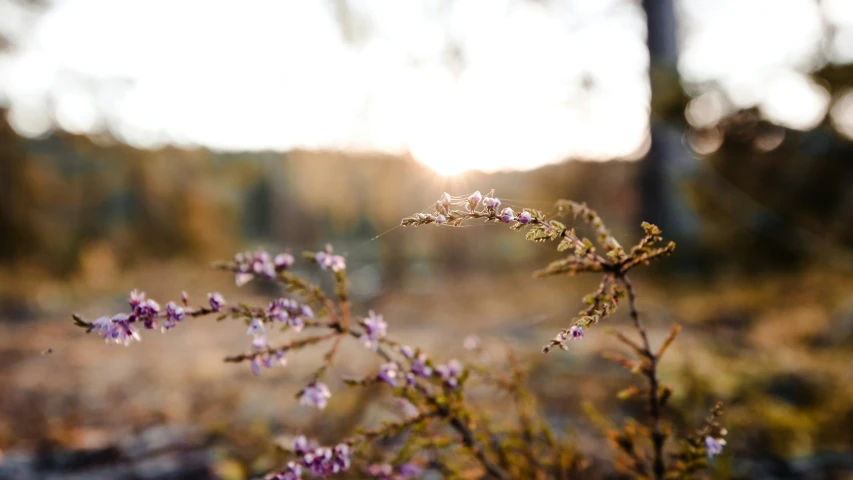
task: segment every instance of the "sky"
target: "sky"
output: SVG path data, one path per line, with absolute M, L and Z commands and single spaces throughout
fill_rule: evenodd
M 649 67 L 644 13 L 635 0 L 459 0 L 427 1 L 332 0 L 315 2 L 186 0 L 66 0 L 50 2 L 44 12 L 30 14 L 0 0 L 0 30 L 15 39 L 15 48 L 0 57 L 0 105 L 9 106 L 9 122 L 22 135 L 37 137 L 57 128 L 82 135 L 109 131 L 118 140 L 146 149 L 170 144 L 230 151 L 337 149 L 408 154 L 446 175 L 468 170 L 528 169 L 570 158 L 601 160 L 642 157 L 648 147 Z M 843 0 L 677 0 L 680 56 L 678 68 L 694 98 L 686 114 L 694 126 L 711 126 L 731 109 L 755 106 L 771 121 L 796 129 L 811 129 L 831 110 L 834 123 L 853 129 L 853 96 L 832 104 L 828 92 L 805 74 L 828 61 L 853 62 L 853 1 Z

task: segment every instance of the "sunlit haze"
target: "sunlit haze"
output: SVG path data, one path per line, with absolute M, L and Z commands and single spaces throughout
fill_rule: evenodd
M 238 2 L 119 0 L 69 0 L 54 3 L 27 28 L 18 27 L 10 10 L 0 28 L 18 30 L 17 49 L 0 59 L 0 103 L 10 104 L 9 121 L 24 136 L 39 136 L 57 127 L 73 133 L 109 132 L 119 140 L 146 149 L 164 145 L 201 146 L 223 151 L 317 149 L 376 151 L 410 155 L 445 175 L 471 170 L 527 169 L 571 158 L 593 159 L 638 158 L 647 149 L 649 92 L 645 18 L 637 0 L 586 0 L 543 2 L 460 0 L 446 3 L 357 1 L 341 2 Z M 680 72 L 695 86 L 718 82 L 729 100 L 692 105 L 695 118 L 715 119 L 733 107 L 758 106 L 770 120 L 792 128 L 810 129 L 829 111 L 829 94 L 803 74 L 821 63 L 823 16 L 838 22 L 827 52 L 828 60 L 853 60 L 853 8 L 844 0 L 828 0 L 820 6 L 811 0 L 687 0 L 677 3 L 682 30 Z M 847 111 L 833 110 L 833 117 L 851 116 Z M 703 104 L 717 109 L 703 113 Z

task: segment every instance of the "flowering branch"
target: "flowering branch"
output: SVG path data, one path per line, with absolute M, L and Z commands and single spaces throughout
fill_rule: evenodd
M 526 374 L 512 354 L 507 376 L 493 374 L 488 367 L 475 364 L 467 368 L 454 359 L 438 365 L 424 352 L 387 338 L 388 325 L 381 314 L 369 310 L 366 317 L 353 316 L 345 259 L 328 245 L 322 251 L 304 253 L 301 257 L 332 276 L 335 294 L 328 294 L 292 270 L 295 258 L 287 252 L 272 256 L 261 250 L 238 253 L 231 262 L 217 262 L 213 267 L 232 273 L 238 287 L 259 278 L 280 283 L 291 296 L 271 300 L 267 306 L 229 305 L 220 293 L 208 293 L 206 305 L 190 306 L 187 294 L 182 292 L 180 303 L 168 302 L 165 307 L 135 289 L 129 296 L 130 312 L 101 317 L 91 322 L 72 314 L 75 326 L 104 337 L 106 342 L 128 345 L 141 340 L 141 330 L 169 331 L 188 319 L 210 316 L 244 322 L 251 347 L 245 352 L 224 358 L 227 363 L 248 363 L 253 374 L 260 376 L 262 369 L 286 365 L 288 356 L 315 345 L 327 348 L 321 363 L 297 395 L 300 404 L 324 410 L 333 394 L 322 380 L 331 371 L 343 341 L 356 341 L 381 362 L 377 371 L 363 378 L 344 379 L 348 385 L 365 387 L 387 385 L 404 408 L 404 420 L 373 430 L 359 432 L 333 447 L 319 446 L 299 435 L 289 450 L 296 457 L 267 479 L 296 480 L 306 473 L 321 478 L 353 469 L 372 477 L 401 480 L 417 477 L 425 467 L 449 476 L 473 467 L 481 474 L 495 479 L 563 477 L 579 474 L 585 464 L 568 443 L 556 439 L 545 418 L 536 410 L 531 393 L 525 388 Z M 658 362 L 678 333 L 677 325 L 657 351 L 653 351 L 636 305 L 635 291 L 627 272 L 673 251 L 673 242 L 661 246 L 660 230 L 644 223 L 645 237 L 626 253 L 597 215 L 585 205 L 567 201 L 557 202 L 557 212 L 573 214 L 595 228 L 597 245 L 560 222 L 530 208 L 517 213 L 494 196 L 477 193 L 455 201 L 446 193 L 436 203 L 436 214 L 417 214 L 402 221 L 405 226 L 432 225 L 459 226 L 474 219 L 509 224 L 512 230 L 527 229 L 526 237 L 534 242 L 556 241 L 558 250 L 568 255 L 535 273 L 539 276 L 597 272 L 603 275 L 597 290 L 583 299 L 587 306 L 543 350 L 568 349 L 568 341 L 583 339 L 586 329 L 610 316 L 626 296 L 638 342 L 619 332 L 614 335 L 637 354 L 637 360 L 611 355 L 613 361 L 647 377 L 648 389 L 632 387 L 619 393 L 620 399 L 647 393 L 650 413 L 648 429 L 629 420 L 622 431 L 611 430 L 607 436 L 628 460 L 621 463 L 638 476 L 659 478 L 704 467 L 696 452 L 712 456 L 721 452 L 724 432 L 717 422 L 719 407 L 668 466 L 664 458 L 668 430 L 662 413 L 672 389 L 661 384 L 657 372 Z M 507 429 L 493 427 L 509 418 L 504 413 L 492 419 L 465 395 L 466 384 L 472 375 L 511 397 L 518 415 Z M 362 464 L 370 452 L 384 443 L 383 457 L 390 448 L 388 440 L 402 441 L 391 463 Z M 648 436 L 653 446 L 651 468 L 637 439 Z M 268 334 L 276 329 L 292 337 L 275 347 L 268 341 Z
M 552 262 L 543 269 L 536 272 L 535 276 L 572 275 L 581 272 L 598 272 L 603 274 L 599 288 L 583 299 L 587 305 L 572 321 L 572 325 L 558 333 L 543 349 L 546 353 L 555 347 L 568 351 L 567 341 L 585 337 L 584 329 L 608 317 L 616 310 L 620 299 L 627 296 L 630 316 L 633 326 L 640 338 L 639 343 L 620 333 L 614 334 L 640 357 L 636 360 L 610 355 L 610 359 L 636 373 L 643 373 L 648 383 L 648 389 L 642 390 L 634 386 L 619 393 L 620 398 L 628 398 L 645 391 L 648 396 L 650 437 L 652 445 L 652 462 L 651 473 L 654 478 L 662 480 L 667 473 L 664 450 L 668 429 L 663 426 L 663 409 L 672 392 L 671 387 L 662 385 L 656 370 L 662 356 L 678 334 L 680 327 L 676 324 L 665 341 L 656 352 L 652 348 L 637 308 L 635 291 L 627 273 L 635 267 L 672 253 L 675 247 L 674 241 L 661 246 L 661 231 L 654 225 L 643 223 L 644 237 L 627 253 L 597 214 L 585 205 L 566 200 L 557 201 L 556 208 L 559 213 L 569 213 L 590 225 L 596 233 L 597 244 L 605 253 L 600 255 L 593 241 L 578 236 L 574 230 L 555 220 L 546 218 L 541 211 L 525 207 L 518 215 L 510 206 L 500 210 L 501 201 L 491 193 L 484 197 L 478 190 L 465 199 L 455 201 L 447 192 L 436 202 L 434 214 L 419 213 L 402 220 L 402 226 L 438 225 L 461 226 L 465 221 L 478 220 L 509 224 L 511 229 L 519 231 L 527 227 L 526 238 L 534 242 L 557 241 L 557 251 L 569 253 L 565 258 Z M 632 439 L 637 429 L 626 427 L 619 443 L 621 450 L 631 457 L 634 473 L 643 476 L 649 475 L 644 460 L 636 453 Z M 710 455 L 714 449 L 709 446 L 707 450 Z

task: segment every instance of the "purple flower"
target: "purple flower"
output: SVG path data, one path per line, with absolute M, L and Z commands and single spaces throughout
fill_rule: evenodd
M 332 449 L 327 447 L 311 448 L 307 447 L 302 452 L 301 464 L 308 469 L 313 476 L 318 477 L 324 477 L 348 470 L 351 464 L 349 446 L 345 444 L 340 444 Z
M 498 198 L 494 197 L 484 197 L 486 198 L 482 201 L 490 213 L 494 214 L 500 206 L 501 202 Z
M 339 255 L 334 255 L 331 260 L 330 267 L 333 272 L 339 272 L 345 270 L 346 266 L 344 257 Z
M 522 224 L 528 224 L 531 220 L 532 222 L 532 216 L 529 212 L 525 211 L 518 215 L 517 221 Z
M 215 312 L 219 311 L 225 303 L 223 296 L 217 292 L 212 293 L 208 293 L 208 298 L 211 310 Z
M 332 246 L 327 244 L 324 250 L 316 253 L 315 260 L 320 267 L 324 270 L 331 270 L 335 272 L 343 271 L 346 267 L 344 257 L 337 255 L 333 255 L 333 250 Z
M 371 310 L 368 317 L 363 322 L 366 331 L 360 338 L 364 345 L 371 350 L 376 351 L 378 347 L 379 339 L 386 335 L 387 323 L 383 321 L 383 316 L 375 314 L 375 312 Z
M 433 372 L 432 368 L 428 364 L 428 357 L 422 353 L 417 356 L 417 358 L 412 360 L 411 372 L 418 376 L 426 378 L 430 376 Z
M 300 456 L 304 456 L 305 454 L 310 452 L 314 450 L 314 447 L 309 443 L 307 439 L 304 435 L 300 435 L 295 438 L 294 441 L 293 449 L 296 454 Z
M 715 438 L 707 435 L 704 439 L 705 446 L 708 457 L 711 458 L 722 453 L 723 447 L 726 443 L 725 439 L 719 438 Z
M 582 327 L 580 327 L 576 325 L 575 325 L 570 328 L 568 333 L 569 337 L 573 340 L 578 340 L 584 337 L 585 336 Z
M 237 272 L 235 276 L 235 281 L 238 286 L 242 286 L 253 279 L 255 275 L 259 275 L 269 278 L 275 278 L 277 270 L 284 269 L 290 266 L 293 261 L 293 257 L 288 254 L 280 254 L 273 260 L 267 252 L 262 249 L 258 249 L 253 253 L 248 251 L 236 254 L 234 258 Z
M 265 329 L 262 321 L 257 318 L 253 318 L 250 323 L 247 330 L 247 335 L 251 335 L 256 337 L 265 335 Z
M 443 214 L 438 214 L 435 218 L 435 222 L 437 225 L 441 225 L 445 223 L 446 223 L 447 219 L 446 218 Z
M 274 260 L 274 264 L 277 270 L 284 270 L 290 268 L 294 262 L 294 258 L 291 254 L 287 253 L 283 253 L 276 256 Z
M 129 304 L 132 310 L 136 310 L 145 300 L 146 296 L 144 292 L 140 292 L 135 289 L 129 294 Z
M 341 443 L 335 446 L 333 453 L 334 453 L 334 460 L 333 473 L 348 470 L 351 464 L 350 455 L 350 450 L 349 445 Z
M 315 383 L 305 387 L 301 393 L 300 398 L 300 404 L 312 406 L 321 410 L 322 410 L 328 405 L 328 399 L 332 396 L 327 386 L 322 383 Z
M 258 376 L 260 375 L 261 371 L 260 365 L 258 362 L 257 357 L 253 357 L 250 362 L 251 372 L 252 370 L 253 375 Z
M 272 480 L 301 480 L 302 468 L 299 464 L 291 461 L 287 465 L 285 469 L 272 477 Z
M 407 345 L 403 345 L 400 349 L 401 354 L 402 354 L 405 358 L 410 359 L 414 358 L 414 354 L 415 354 L 414 350 L 409 346 Z
M 110 318 L 105 316 L 102 316 L 92 322 L 93 328 L 99 336 L 106 336 L 112 328 L 112 322 Z
M 380 368 L 377 378 L 382 381 L 389 384 L 393 387 L 397 387 L 397 379 L 399 375 L 399 368 L 396 362 L 390 362 L 382 365 Z
M 265 277 L 270 279 L 275 278 L 276 274 L 276 268 L 274 264 L 268 261 L 264 263 L 263 262 L 260 273 Z
M 472 195 L 468 197 L 467 202 L 467 209 L 473 212 L 483 199 L 482 195 L 479 191 L 475 191 Z
M 166 320 L 162 327 L 164 330 L 173 328 L 177 323 L 183 320 L 185 315 L 183 308 L 170 301 L 166 306 Z
M 515 220 L 515 216 L 513 211 L 510 207 L 506 207 L 501 213 L 500 218 L 504 223 L 509 223 Z
M 436 210 L 438 214 L 446 215 L 449 213 L 451 204 L 451 196 L 445 191 L 440 198 L 436 203 Z
M 313 318 L 314 314 L 310 307 L 306 305 L 301 306 L 294 300 L 285 298 L 281 298 L 270 302 L 269 307 L 268 306 L 269 318 L 280 321 L 290 326 L 296 331 L 300 331 L 304 326 L 304 318 Z
M 114 315 L 113 318 L 101 317 L 93 322 L 93 327 L 97 330 L 99 335 L 102 335 L 107 343 L 111 342 L 127 346 L 134 341 L 141 341 L 138 331 L 133 327 L 130 315 L 122 313 Z
M 137 290 L 134 290 L 130 293 L 128 302 L 132 311 L 132 315 L 136 317 L 136 319 L 144 322 L 145 327 L 151 329 L 156 325 L 154 317 L 158 315 L 160 311 L 160 305 L 152 299 L 146 299 L 145 293 Z
M 449 361 L 446 365 L 441 365 L 436 368 L 436 371 L 445 383 L 447 385 L 452 388 L 456 388 L 459 384 L 459 380 L 458 378 L 462 372 L 462 365 L 456 360 L 454 359 Z

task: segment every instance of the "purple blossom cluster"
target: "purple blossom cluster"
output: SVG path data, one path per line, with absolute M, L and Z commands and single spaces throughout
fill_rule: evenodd
M 92 322 L 92 327 L 99 335 L 104 337 L 106 342 L 120 344 L 127 346 L 134 341 L 142 341 L 137 326 L 140 322 L 147 329 L 153 329 L 159 326 L 162 331 L 173 328 L 186 317 L 184 309 L 173 302 L 167 303 L 165 311 L 161 311 L 160 304 L 152 299 L 146 298 L 146 293 L 134 290 L 130 293 L 128 301 L 132 313 L 118 313 L 111 317 L 103 316 Z M 162 324 L 157 323 L 162 319 Z M 184 292 L 182 299 L 186 297 Z
M 409 371 L 406 375 L 407 384 L 411 385 L 414 384 L 417 378 L 429 378 L 435 373 L 440 377 L 446 386 L 454 389 L 458 387 L 460 383 L 460 377 L 463 372 L 463 368 L 460 362 L 455 359 L 450 360 L 447 364 L 439 365 L 433 369 L 430 365 L 428 357 L 422 352 L 417 352 L 408 346 L 402 346 L 400 349 L 401 354 L 411 362 Z M 378 376 L 379 379 L 396 387 L 395 379 L 401 375 L 395 370 L 400 367 L 395 363 L 383 365 Z
M 276 366 L 284 366 L 288 363 L 284 352 L 280 350 L 272 350 L 267 352 L 253 356 L 250 362 L 250 365 L 252 372 L 255 376 L 259 376 L 261 372 L 261 367 L 266 368 L 272 368 Z
M 511 207 L 507 207 L 503 209 L 499 218 L 505 223 L 509 223 L 515 221 L 516 217 L 514 212 Z
M 277 272 L 288 269 L 294 263 L 294 257 L 288 253 L 282 253 L 277 255 L 273 258 L 264 249 L 259 249 L 254 252 L 249 251 L 237 253 L 234 258 L 237 270 L 235 281 L 237 286 L 241 286 L 252 280 L 256 275 L 268 278 L 274 278 Z
M 704 443 L 706 451 L 708 458 L 712 458 L 722 453 L 723 448 L 726 444 L 726 440 L 721 437 L 727 433 L 725 429 L 720 430 L 720 437 L 716 437 L 709 435 L 705 436 Z
M 380 366 L 379 372 L 377 376 L 378 379 L 392 386 L 393 387 L 397 387 L 397 380 L 401 374 L 400 372 L 399 365 L 395 362 L 389 362 Z
M 436 203 L 435 205 L 437 213 L 445 216 L 449 214 L 452 200 L 448 192 L 444 192 Z
M 321 410 L 325 409 L 331 396 L 331 393 L 328 387 L 322 383 L 318 382 L 307 385 L 300 393 L 299 398 L 300 404 L 314 407 Z
M 484 197 L 483 203 L 490 214 L 496 214 L 497 210 L 501 206 L 501 201 L 496 197 L 490 196 Z
M 279 477 L 284 480 L 299 479 L 303 468 L 315 477 L 325 477 L 349 470 L 351 463 L 349 445 L 342 443 L 333 448 L 327 447 L 319 447 L 312 444 L 303 436 L 299 436 L 294 440 L 293 450 L 300 458 L 299 463 L 288 463 L 288 469 L 278 475 L 291 475 Z
M 97 333 L 105 338 L 105 341 L 127 346 L 134 341 L 142 341 L 138 331 L 132 324 L 130 316 L 125 313 L 120 313 L 110 317 L 100 317 L 93 322 L 93 327 Z
M 183 308 L 170 301 L 166 306 L 166 318 L 163 324 L 163 329 L 170 329 L 175 327 L 177 323 L 183 320 L 185 316 Z
M 437 366 L 435 370 L 447 386 L 456 389 L 459 385 L 459 378 L 463 371 L 461 363 L 454 359 L 445 364 Z
M 280 350 L 267 350 L 269 351 L 260 352 L 252 356 L 250 362 L 251 369 L 254 375 L 260 375 L 261 367 L 267 368 L 271 368 L 275 366 L 285 366 L 287 362 L 284 351 Z M 265 348 L 268 344 L 266 337 L 266 330 L 261 319 L 255 318 L 251 320 L 247 330 L 247 335 L 253 337 L 252 345 L 254 349 L 260 350 Z
M 533 222 L 534 218 L 532 212 L 525 210 L 518 214 L 510 207 L 506 207 L 500 210 L 501 202 L 499 198 L 490 195 L 484 197 L 480 191 L 476 191 L 467 198 L 465 206 L 469 212 L 476 212 L 480 205 L 485 206 L 485 212 L 491 218 L 496 218 L 505 223 L 519 222 L 522 226 Z M 445 192 L 435 204 L 436 214 L 432 215 L 420 213 L 416 215 L 418 221 L 432 221 L 437 225 L 442 225 L 447 223 L 449 217 L 453 218 L 451 211 L 452 199 L 449 194 Z
M 281 322 L 291 327 L 297 332 L 301 331 L 304 327 L 306 319 L 310 319 L 314 317 L 314 313 L 310 306 L 298 304 L 295 300 L 284 298 L 280 298 L 271 302 L 268 307 L 268 315 L 270 319 Z
M 423 353 L 416 353 L 415 350 L 408 346 L 402 346 L 400 350 L 402 355 L 406 358 L 411 361 L 410 370 L 406 375 L 407 384 L 411 385 L 414 384 L 417 378 L 428 378 L 433 374 L 433 370 L 429 363 L 428 357 Z
M 401 464 L 396 470 L 390 463 L 377 464 L 373 464 L 367 467 L 365 473 L 370 476 L 383 480 L 407 480 L 418 477 L 422 472 L 422 467 L 416 463 L 412 462 Z
M 315 260 L 320 267 L 324 270 L 330 270 L 334 272 L 339 272 L 345 270 L 346 266 L 344 256 L 333 254 L 333 247 L 328 243 L 323 250 L 316 253 L 315 256 Z
M 377 350 L 380 339 L 386 335 L 387 329 L 387 324 L 384 320 L 382 315 L 370 310 L 367 318 L 362 323 L 365 329 L 365 333 L 360 338 L 366 348 L 375 351 Z
M 559 346 L 560 349 L 564 350 L 568 350 L 567 341 L 572 340 L 579 340 L 585 337 L 583 328 L 577 325 L 573 325 L 570 329 L 559 332 L 554 338 L 546 349 L 549 349 L 553 346 Z

